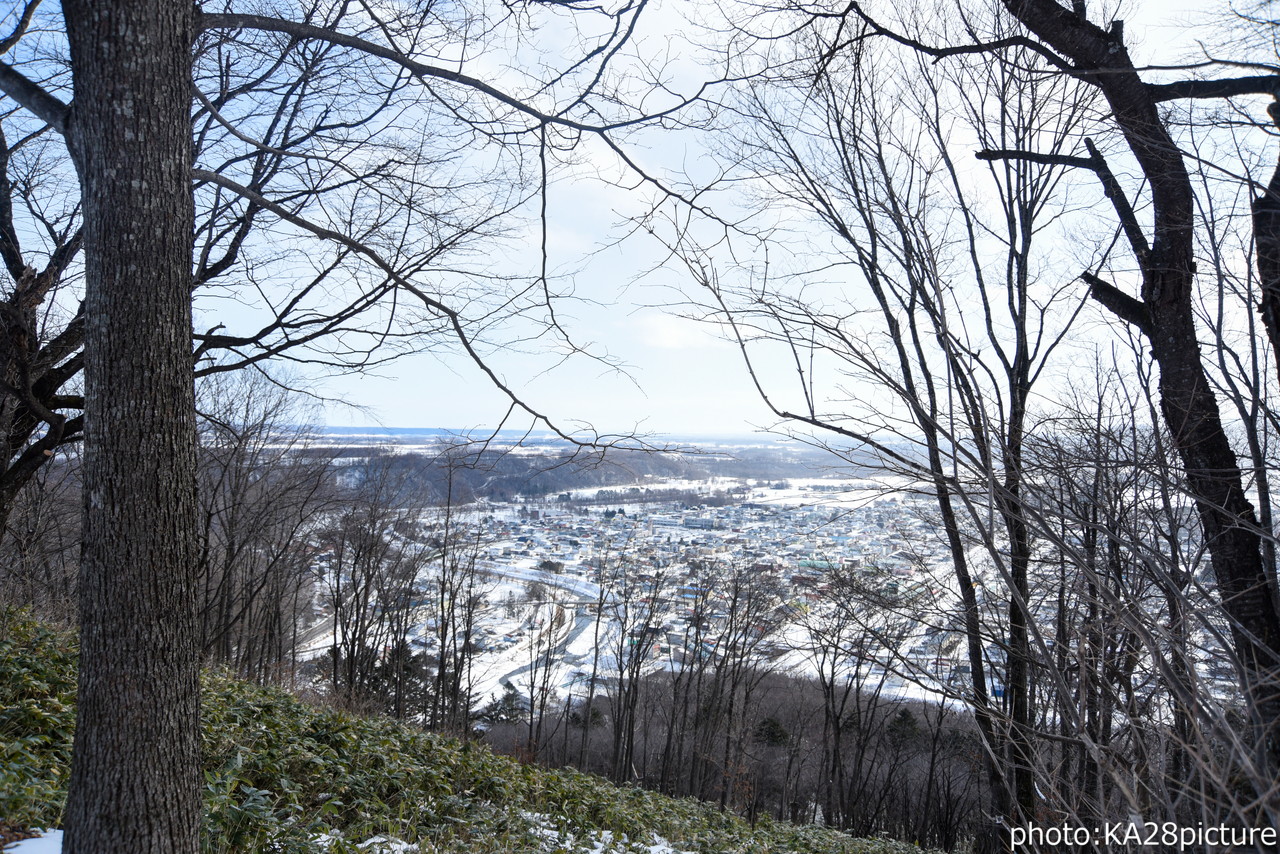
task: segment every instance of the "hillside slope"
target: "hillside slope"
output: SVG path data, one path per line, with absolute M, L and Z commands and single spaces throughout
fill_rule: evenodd
M 754 826 L 695 801 L 672 799 L 638 789 L 617 787 L 592 775 L 520 764 L 481 747 L 429 734 L 385 719 L 365 718 L 308 706 L 288 694 L 209 674 L 204 691 L 204 849 L 208 852 L 431 852 L 699 852 L 813 852 L 817 854 L 898 854 L 919 849 L 883 840 L 857 840 L 829 830 L 764 821 Z M 64 802 L 74 720 L 75 650 L 72 638 L 19 614 L 0 612 L 0 817 L 19 827 L 57 827 Z

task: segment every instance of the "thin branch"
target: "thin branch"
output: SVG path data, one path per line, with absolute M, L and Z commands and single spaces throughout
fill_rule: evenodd
M 1095 173 L 1103 187 L 1104 194 L 1112 202 L 1131 247 L 1139 259 L 1145 258 L 1149 252 L 1149 245 L 1126 194 L 1091 138 L 1086 138 L 1084 142 L 1090 154 L 1088 158 L 1069 155 L 1051 154 L 1008 149 L 986 150 L 977 152 L 975 157 L 982 161 L 1016 160 L 1047 165 L 1059 165 L 1086 169 Z
M 299 39 L 313 39 L 350 48 L 394 62 L 416 77 L 437 79 L 462 85 L 484 94 L 501 103 L 542 123 L 552 123 L 585 132 L 597 132 L 601 128 L 537 110 L 519 99 L 479 79 L 455 70 L 435 66 L 413 60 L 396 50 L 367 40 L 322 27 L 260 15 L 242 14 L 215 14 L 201 13 L 197 19 L 197 26 L 200 31 L 215 29 L 250 29 L 281 33 Z
M 192 169 L 192 178 L 215 184 L 236 193 L 280 218 L 323 239 L 335 242 L 370 260 L 401 288 L 419 299 L 426 307 L 440 315 L 451 327 L 457 340 L 470 360 L 484 373 L 489 380 L 513 405 L 544 424 L 559 437 L 579 448 L 603 448 L 600 436 L 590 440 L 580 439 L 563 430 L 547 415 L 534 409 L 508 384 L 501 378 L 480 353 L 464 327 L 464 319 L 459 312 L 426 293 L 408 280 L 373 248 L 349 236 L 313 223 L 270 200 L 260 194 L 225 177 L 206 170 Z
M 16 45 L 28 28 L 36 10 L 42 0 L 28 0 L 18 21 L 10 35 L 0 41 L 0 55 L 6 53 Z
M 552 124 L 585 133 L 599 135 L 671 116 L 701 99 L 712 83 L 703 83 L 695 93 L 666 109 L 618 121 L 592 124 L 567 118 L 562 110 L 555 113 L 544 112 L 513 96 L 479 79 L 455 70 L 418 62 L 391 48 L 327 28 L 265 16 L 245 14 L 218 14 L 200 13 L 197 18 L 197 28 L 201 31 L 213 29 L 250 29 L 280 33 L 298 39 L 312 39 L 351 48 L 395 63 L 415 77 L 441 80 L 458 84 L 482 93 L 541 124 Z M 579 103 L 575 100 L 566 110 Z
M 193 85 L 192 90 L 194 96 L 209 112 L 210 116 L 234 137 L 248 144 L 259 151 L 276 155 L 282 157 L 304 157 L 331 163 L 337 162 L 329 158 L 319 157 L 279 148 L 273 147 L 238 130 L 232 122 L 225 118 L 217 108 L 197 86 Z

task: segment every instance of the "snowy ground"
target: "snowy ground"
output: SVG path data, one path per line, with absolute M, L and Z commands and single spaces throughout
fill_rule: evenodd
M 60 854 L 62 847 L 62 830 L 53 830 L 41 837 L 23 840 L 4 849 L 5 854 Z M 392 838 L 379 836 L 362 843 L 360 848 L 373 854 L 415 854 L 420 851 L 419 846 Z M 562 850 L 567 844 L 572 845 L 575 840 L 571 837 L 566 838 L 546 817 L 527 816 L 538 825 L 537 834 L 545 840 L 545 850 L 550 851 Z M 615 835 L 610 831 L 594 831 L 581 842 L 591 846 L 590 854 L 607 854 L 615 849 Z M 657 834 L 653 834 L 652 842 L 648 844 L 648 854 L 693 854 L 679 849 Z M 330 849 L 324 837 L 315 840 L 315 851 L 319 854 Z
M 22 840 L 3 849 L 6 854 L 60 854 L 62 847 L 62 830 L 54 830 L 41 837 Z
M 502 696 L 505 683 L 512 682 L 524 695 L 529 696 L 528 677 L 533 659 L 550 642 L 553 646 L 553 671 L 546 683 L 561 693 L 571 692 L 576 681 L 577 662 L 590 656 L 598 641 L 602 650 L 616 648 L 618 629 L 607 618 L 597 627 L 597 619 L 584 613 L 587 605 L 599 602 L 600 586 L 580 576 L 539 571 L 531 559 L 506 564 L 485 562 L 483 569 L 494 581 L 487 595 L 491 604 L 481 615 L 479 626 L 496 647 L 474 656 L 472 692 L 479 707 Z M 313 658 L 325 654 L 335 642 L 331 626 L 323 622 L 305 634 L 300 657 Z M 519 607 L 515 616 L 507 613 L 508 596 L 520 604 L 532 583 L 538 583 L 548 590 L 547 602 L 537 607 L 531 622 L 528 606 Z M 419 625 L 409 641 L 421 645 L 428 634 L 424 623 Z M 557 613 L 561 615 L 561 626 L 553 626 Z M 601 660 L 602 669 L 609 663 Z

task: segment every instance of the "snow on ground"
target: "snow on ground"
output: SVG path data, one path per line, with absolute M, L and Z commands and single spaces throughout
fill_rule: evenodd
M 420 847 L 416 844 L 408 843 L 393 837 L 379 835 L 371 838 L 362 843 L 357 844 L 356 848 L 369 854 L 418 854 Z M 343 837 L 332 833 L 326 833 L 314 838 L 316 852 L 322 852 L 329 851 L 334 843 Z
M 527 635 L 525 617 L 508 618 L 503 615 L 509 599 L 518 607 L 525 606 L 524 598 L 530 584 L 535 583 L 561 591 L 556 597 L 567 602 L 566 609 L 571 611 L 577 604 L 597 601 L 600 594 L 599 586 L 583 578 L 538 570 L 530 559 L 507 565 L 483 561 L 482 572 L 498 581 L 488 592 L 489 605 L 484 616 L 482 628 L 489 629 L 501 639 Z M 496 685 L 504 673 L 518 669 L 528 662 L 531 637 L 525 643 L 518 642 L 492 655 L 477 656 L 477 670 L 493 674 L 492 679 Z M 299 646 L 299 656 L 303 659 L 315 658 L 327 653 L 335 642 L 331 620 L 323 620 L 304 634 Z M 411 642 L 427 639 L 429 635 L 424 624 L 419 624 L 418 629 L 410 638 Z M 579 641 L 576 633 L 572 640 Z
M 60 854 L 62 847 L 62 830 L 51 830 L 41 837 L 22 840 L 3 849 L 6 854 Z
M 546 649 L 545 631 L 550 631 L 557 610 L 562 615 L 560 628 L 550 641 L 556 648 L 549 685 L 561 691 L 570 690 L 578 681 L 579 663 L 591 655 L 597 638 L 596 617 L 586 615 L 586 605 L 600 602 L 600 585 L 570 572 L 554 573 L 538 569 L 534 558 L 523 558 L 507 563 L 480 561 L 479 569 L 494 580 L 487 592 L 489 606 L 483 612 L 480 627 L 495 645 L 492 649 L 475 655 L 472 662 L 472 692 L 479 708 L 502 696 L 506 682 L 511 682 L 527 696 L 530 692 L 528 675 L 535 654 Z M 315 658 L 326 654 L 335 642 L 331 621 L 324 620 L 304 633 L 300 646 L 300 658 Z M 544 625 L 530 626 L 526 593 L 534 582 L 549 590 L 548 603 L 539 608 L 536 616 Z M 601 650 L 617 647 L 617 627 L 606 619 L 598 631 Z M 419 622 L 409 641 L 420 646 L 429 643 L 430 634 L 426 622 Z M 508 616 L 508 605 L 514 605 L 515 616 Z
M 578 850 L 573 844 L 578 841 L 573 834 L 567 834 L 556 828 L 548 816 L 525 812 L 521 814 L 534 825 L 534 833 L 545 840 L 549 851 L 559 851 L 568 846 Z M 583 842 L 592 846 L 589 850 L 591 854 L 608 854 L 617 850 L 619 843 L 625 851 L 627 847 L 627 837 L 623 835 L 615 839 L 615 833 L 607 830 L 594 830 L 589 832 Z M 654 832 L 648 847 L 649 854 L 696 854 L 696 852 L 677 849 L 668 841 Z
M 658 503 L 629 503 L 630 495 L 618 494 L 619 505 L 630 508 L 614 520 L 564 513 L 540 504 L 533 513 L 522 505 L 485 506 L 485 517 L 507 518 L 475 567 L 489 579 L 483 583 L 486 602 L 477 616 L 477 649 L 472 661 L 471 690 L 477 709 L 501 698 L 509 685 L 526 697 L 537 693 L 531 682 L 562 697 L 585 693 L 584 683 L 593 670 L 603 678 L 618 670 L 615 655 L 621 644 L 620 625 L 609 616 L 610 596 L 600 603 L 601 591 L 587 563 L 629 545 L 652 558 L 681 561 L 691 552 L 701 559 L 734 561 L 756 539 L 769 550 L 752 559 L 795 568 L 810 565 L 804 587 L 792 590 L 797 599 L 817 584 L 812 575 L 827 561 L 888 559 L 899 584 L 917 584 L 917 573 L 898 555 L 906 548 L 917 550 L 930 544 L 930 533 L 911 523 L 911 500 L 899 491 L 908 485 L 900 478 L 883 475 L 873 478 L 792 478 L 775 480 L 645 480 L 643 487 L 655 490 L 733 488 L 745 509 L 691 508 Z M 773 663 L 789 672 L 816 675 L 817 664 L 802 626 L 792 622 L 783 625 L 773 644 Z M 950 692 L 929 680 L 947 678 L 943 672 L 924 674 L 924 686 L 885 673 L 885 695 L 938 702 Z M 335 642 L 331 623 L 323 620 L 302 635 L 302 657 L 324 656 Z M 416 615 L 410 641 L 418 648 L 434 652 L 434 616 L 426 606 Z M 679 669 L 679 649 L 670 647 L 645 664 L 645 670 Z M 680 616 L 674 611 L 663 615 L 664 631 L 680 633 Z M 541 569 L 545 560 L 561 564 L 560 573 Z M 551 673 L 540 672 L 550 647 Z M 596 535 L 584 534 L 583 525 L 593 527 Z M 543 591 L 530 601 L 535 584 Z
M 61 854 L 63 834 L 62 830 L 51 830 L 41 837 L 22 840 L 4 849 L 4 854 Z M 390 837 L 376 836 L 357 846 L 364 851 L 380 854 L 415 854 L 420 851 L 419 846 Z M 572 834 L 566 835 L 554 827 L 548 817 L 526 814 L 534 822 L 536 834 L 546 840 L 548 850 L 562 850 L 566 843 L 572 845 L 575 840 Z M 590 854 L 607 854 L 616 850 L 615 835 L 610 831 L 591 831 L 583 841 L 592 846 Z M 670 842 L 655 833 L 648 847 L 649 854 L 695 854 L 675 848 Z M 330 848 L 330 837 L 318 837 L 315 841 L 317 854 Z M 625 845 L 626 837 L 621 837 L 620 841 Z
M 881 475 L 874 479 L 852 480 L 834 480 L 826 478 L 787 479 L 779 483 L 785 483 L 785 488 L 755 488 L 745 500 L 753 503 L 792 508 L 806 507 L 860 508 L 908 487 L 912 482 L 909 478 Z

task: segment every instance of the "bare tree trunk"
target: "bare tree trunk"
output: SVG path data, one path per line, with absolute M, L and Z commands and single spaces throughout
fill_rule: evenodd
M 196 854 L 199 828 L 199 743 L 198 622 L 194 607 L 196 438 L 191 348 L 190 63 L 194 6 L 163 0 L 69 0 L 63 5 L 71 47 L 76 95 L 67 130 L 82 186 L 86 241 L 86 425 L 78 720 L 67 810 L 65 851 Z
M 1140 298 L 1135 299 L 1094 276 L 1086 276 L 1096 299 L 1142 332 L 1159 367 L 1160 408 L 1186 473 L 1188 487 L 1199 515 L 1223 607 L 1232 620 L 1233 645 L 1243 664 L 1260 757 L 1274 772 L 1280 763 L 1280 618 L 1262 560 L 1260 531 L 1255 511 L 1246 496 L 1241 472 L 1221 420 L 1216 398 L 1201 360 L 1192 307 L 1195 268 L 1192 188 L 1184 159 L 1163 121 L 1154 91 L 1141 80 L 1124 47 L 1122 26 L 1106 31 L 1049 0 L 1004 0 L 1009 11 L 1047 45 L 1069 59 L 1078 74 L 1097 86 L 1110 106 L 1114 120 L 1150 186 L 1153 226 L 1149 246 L 1130 206 L 1104 164 L 1095 167 L 1111 197 L 1143 274 Z M 1265 242 L 1260 248 L 1260 264 L 1270 257 Z
M 1274 367 L 1280 373 L 1280 163 L 1276 168 L 1264 192 L 1253 200 L 1252 215 L 1256 245 L 1256 261 L 1261 283 L 1261 295 L 1258 309 L 1276 360 Z M 1269 105 L 1268 112 L 1272 119 L 1280 126 L 1280 100 Z

